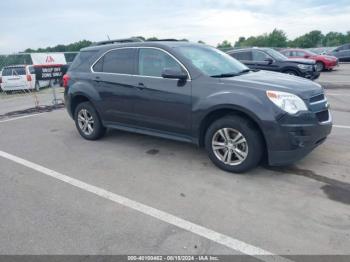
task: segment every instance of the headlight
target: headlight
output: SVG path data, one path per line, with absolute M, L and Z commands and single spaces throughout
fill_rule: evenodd
M 296 65 L 301 69 L 304 70 L 312 70 L 313 66 L 311 65 L 301 64 Z
M 307 108 L 304 102 L 301 98 L 296 95 L 290 93 L 284 92 L 275 91 L 267 90 L 266 93 L 267 97 L 277 106 L 286 112 L 290 114 L 295 114 L 299 112 L 300 111 L 305 111 L 308 109 Z

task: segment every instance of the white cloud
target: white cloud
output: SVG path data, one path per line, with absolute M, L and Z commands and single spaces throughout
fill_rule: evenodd
M 279 0 L 179 0 L 170 2 L 161 0 L 120 0 L 116 1 L 108 0 L 95 1 L 91 0 L 79 0 L 73 1 L 61 0 L 59 5 L 52 8 L 52 4 L 46 1 L 35 1 L 13 0 L 0 2 L 0 10 L 6 10 L 0 17 L 0 22 L 3 26 L 0 35 L 0 53 L 10 53 L 23 50 L 28 47 L 35 48 L 65 44 L 84 39 L 96 41 L 106 39 L 107 34 L 112 38 L 117 38 L 141 35 L 148 37 L 155 36 L 166 38 L 187 38 L 194 41 L 203 40 L 208 43 L 214 45 L 226 39 L 232 42 L 236 41 L 239 36 L 247 36 L 256 35 L 271 31 L 275 28 L 284 30 L 291 39 L 309 31 L 317 29 L 326 33 L 330 30 L 344 32 L 350 30 L 350 3 L 345 0 L 330 1 L 322 0 L 289 1 Z

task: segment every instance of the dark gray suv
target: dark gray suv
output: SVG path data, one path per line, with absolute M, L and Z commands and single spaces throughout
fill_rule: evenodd
M 103 137 L 108 127 L 187 142 L 205 147 L 211 160 L 221 169 L 232 172 L 243 172 L 256 166 L 261 160 L 266 159 L 270 165 L 283 165 L 291 163 L 303 157 L 325 140 L 332 128 L 332 122 L 323 88 L 318 84 L 302 78 L 273 72 L 263 71 L 254 72 L 230 56 L 210 46 L 177 41 L 138 42 L 133 39 L 129 41 L 116 41 L 104 42 L 82 50 L 73 62 L 64 78 L 66 108 L 73 119 L 81 136 L 91 141 Z

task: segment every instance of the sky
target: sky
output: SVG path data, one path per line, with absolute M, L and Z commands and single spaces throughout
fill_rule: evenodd
M 49 1 L 39 0 L 11 0 L 0 2 L 0 21 L 1 25 L 0 36 L 0 53 L 5 54 L 18 52 L 28 48 L 35 48 L 67 44 L 84 39 L 95 41 L 107 40 L 107 34 L 111 39 L 115 39 L 141 35 L 147 37 L 156 36 L 160 38 L 186 38 L 192 41 L 202 40 L 211 45 L 216 45 L 226 39 L 233 43 L 241 36 L 259 35 L 271 31 L 275 28 L 284 30 L 290 40 L 312 30 L 320 30 L 324 33 L 331 31 L 345 32 L 350 31 L 350 0 L 226 0 L 98 0 L 53 0 Z

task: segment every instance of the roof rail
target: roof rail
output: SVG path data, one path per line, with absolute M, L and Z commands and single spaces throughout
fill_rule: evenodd
M 95 46 L 111 44 L 118 43 L 122 43 L 139 42 L 143 42 L 143 40 L 139 38 L 134 37 L 132 38 L 118 39 L 102 41 L 98 42 L 94 44 Z
M 146 40 L 148 41 L 152 41 L 150 42 L 156 41 L 154 42 L 161 41 L 183 41 L 181 40 L 174 39 L 168 38 L 170 39 L 161 39 L 151 40 Z

